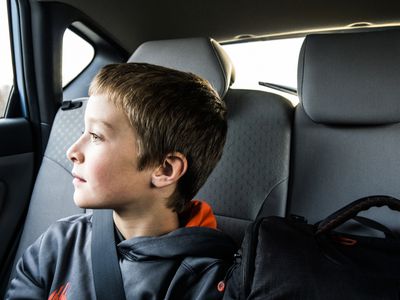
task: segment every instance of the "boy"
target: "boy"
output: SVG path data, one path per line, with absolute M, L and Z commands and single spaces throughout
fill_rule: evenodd
M 217 299 L 222 297 L 223 285 L 219 284 L 224 278 L 230 257 L 234 250 L 234 245 L 228 237 L 216 230 L 215 218 L 207 204 L 197 201 L 190 201 L 203 184 L 221 156 L 227 129 L 225 105 L 208 83 L 195 75 L 146 64 L 129 63 L 105 66 L 96 76 L 91 84 L 89 92 L 90 96 L 85 113 L 85 129 L 82 135 L 67 151 L 67 156 L 73 163 L 74 202 L 81 208 L 103 208 L 112 209 L 116 235 L 118 253 L 126 299 Z M 56 222 L 27 250 L 17 265 L 17 274 L 7 295 L 7 299 L 95 299 L 90 251 L 91 239 L 91 215 L 77 215 Z

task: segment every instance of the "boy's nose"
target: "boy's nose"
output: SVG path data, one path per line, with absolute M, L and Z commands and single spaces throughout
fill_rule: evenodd
M 77 147 L 77 143 L 75 143 L 67 150 L 66 155 L 69 160 L 74 163 L 82 163 L 84 158 L 83 153 L 79 151 Z

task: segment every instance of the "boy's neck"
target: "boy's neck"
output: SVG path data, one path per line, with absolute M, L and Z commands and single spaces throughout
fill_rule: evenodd
M 113 217 L 115 225 L 125 239 L 130 239 L 135 237 L 150 236 L 158 236 L 166 234 L 179 228 L 179 223 L 178 214 L 170 209 L 166 208 L 158 211 L 149 211 L 144 214 L 134 213 L 128 211 L 114 210 Z

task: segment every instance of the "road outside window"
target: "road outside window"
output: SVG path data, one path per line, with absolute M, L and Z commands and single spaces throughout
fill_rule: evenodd
M 13 73 L 10 41 L 8 20 L 7 9 L 7 4 L 6 0 L 0 0 L 0 118 L 4 118 L 5 111 L 9 96 L 11 88 L 13 84 Z

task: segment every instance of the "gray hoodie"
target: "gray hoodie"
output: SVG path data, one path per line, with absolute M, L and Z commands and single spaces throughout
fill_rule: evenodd
M 204 227 L 184 227 L 159 237 L 141 237 L 120 241 L 117 246 L 126 299 L 169 299 L 173 300 L 186 299 L 220 299 L 223 295 L 223 281 L 235 249 L 235 245 L 229 237 L 217 230 Z M 28 248 L 17 265 L 16 276 L 12 281 L 6 299 L 38 299 L 65 300 L 96 299 L 92 273 L 91 256 L 92 215 L 77 215 L 60 220 L 52 225 L 35 243 Z

